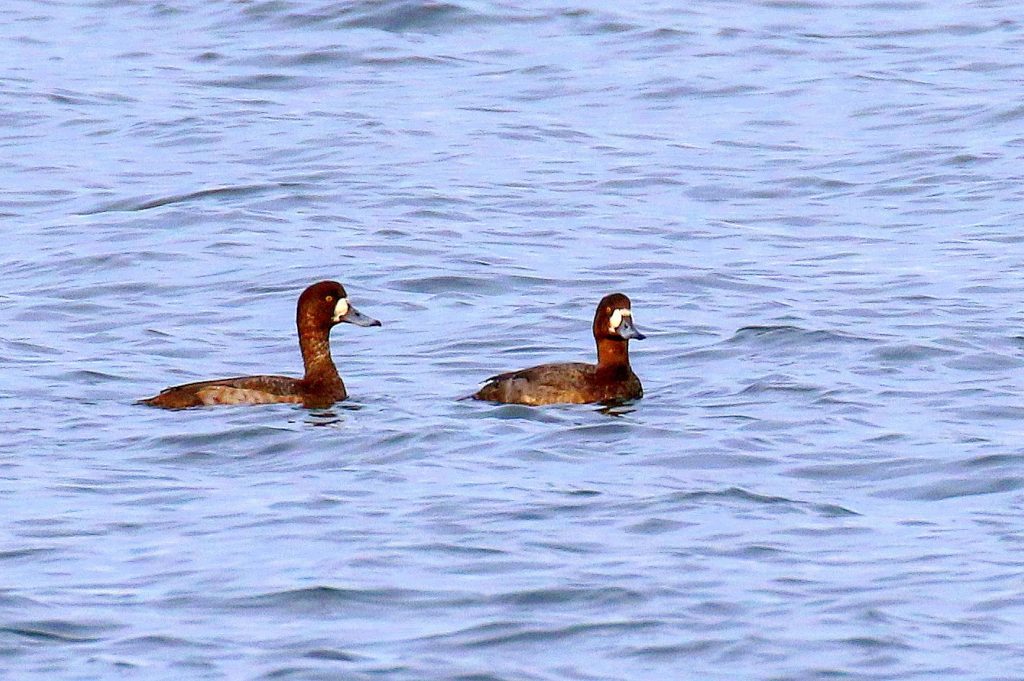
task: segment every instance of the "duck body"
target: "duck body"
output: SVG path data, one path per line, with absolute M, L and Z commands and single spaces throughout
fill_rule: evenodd
M 498 375 L 488 379 L 483 387 L 474 395 L 475 399 L 504 403 L 524 404 L 533 406 L 549 404 L 568 403 L 578 404 L 627 401 L 643 397 L 642 383 L 628 366 L 609 369 L 586 363 L 552 363 Z
M 175 409 L 222 404 L 253 404 L 294 403 L 309 406 L 328 405 L 346 399 L 348 393 L 342 383 L 334 390 L 311 389 L 304 385 L 303 380 L 284 376 L 265 375 L 237 377 L 204 381 L 167 388 L 157 395 L 140 402 L 152 406 Z
M 584 404 L 627 401 L 641 398 L 643 394 L 642 384 L 629 364 L 628 343 L 630 339 L 644 339 L 643 335 L 633 326 L 630 300 L 624 294 L 606 295 L 598 305 L 592 325 L 598 353 L 598 363 L 553 363 L 501 374 L 489 378 L 472 397 L 479 400 L 535 406 L 564 403 Z
M 347 392 L 331 356 L 329 338 L 331 327 L 343 322 L 363 326 L 380 326 L 380 322 L 364 315 L 351 306 L 342 284 L 332 281 L 323 281 L 308 287 L 300 296 L 297 307 L 297 322 L 299 342 L 306 373 L 302 379 L 275 375 L 244 376 L 195 382 L 165 389 L 156 396 L 139 401 L 143 404 L 170 409 L 182 409 L 207 405 L 293 403 L 312 408 L 324 408 L 347 397 Z

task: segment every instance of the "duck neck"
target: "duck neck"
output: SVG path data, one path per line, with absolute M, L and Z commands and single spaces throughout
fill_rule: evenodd
M 613 371 L 619 371 L 623 370 L 630 371 L 630 367 L 628 353 L 628 341 L 620 339 L 600 338 L 597 342 L 598 368 L 602 370 Z
M 331 356 L 329 337 L 330 329 L 323 329 L 318 327 L 304 328 L 300 323 L 299 332 L 300 347 L 305 371 L 304 381 L 308 384 L 324 385 L 331 386 L 342 382 Z

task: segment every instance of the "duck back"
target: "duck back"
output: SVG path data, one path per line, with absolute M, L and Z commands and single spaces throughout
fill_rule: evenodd
M 628 366 L 615 367 L 613 371 L 605 371 L 599 366 L 583 363 L 553 363 L 502 374 L 490 378 L 473 397 L 480 400 L 529 405 L 539 405 L 563 403 L 583 404 L 587 403 L 621 401 L 640 398 L 644 394 L 638 378 Z
M 245 404 L 304 403 L 300 380 L 283 376 L 249 376 L 202 381 L 165 389 L 155 396 L 139 402 L 147 405 L 172 409 L 180 409 L 199 406 L 218 405 Z M 335 401 L 346 398 L 343 385 L 340 392 L 333 395 Z

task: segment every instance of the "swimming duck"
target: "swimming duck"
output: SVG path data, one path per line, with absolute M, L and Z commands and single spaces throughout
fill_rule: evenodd
M 151 398 L 140 400 L 141 404 L 172 409 L 221 404 L 247 404 L 296 403 L 312 408 L 324 408 L 347 397 L 346 389 L 331 356 L 329 341 L 330 330 L 338 323 L 349 323 L 364 327 L 380 326 L 381 322 L 359 312 L 350 304 L 344 287 L 336 281 L 321 281 L 306 288 L 300 296 L 297 305 L 297 322 L 299 341 L 305 372 L 303 379 L 272 375 L 264 375 L 219 379 L 186 384 L 168 388 Z
M 596 365 L 581 363 L 561 363 L 547 364 L 493 376 L 472 397 L 479 400 L 530 405 L 573 403 L 617 402 L 641 398 L 643 394 L 642 384 L 629 365 L 628 344 L 630 339 L 640 340 L 646 337 L 634 327 L 630 299 L 621 293 L 606 295 L 598 304 L 593 323 L 593 332 L 597 346 L 598 361 Z

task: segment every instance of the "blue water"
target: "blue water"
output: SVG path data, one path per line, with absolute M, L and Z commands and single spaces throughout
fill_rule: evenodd
M 779 2 L 520 3 L 285 0 L 261 2 L 10 1 L 0 27 L 0 564 L 0 676 L 4 679 L 460 679 L 464 681 L 924 679 L 1024 679 L 1024 405 L 1024 202 L 1023 23 L 1013 1 Z M 326 277 L 344 281 L 353 303 L 385 326 L 334 329 L 334 352 L 352 398 L 326 412 L 285 405 L 165 412 L 132 404 L 169 384 L 227 375 L 302 372 L 294 336 L 294 302 L 305 285 Z M 647 340 L 631 344 L 645 399 L 610 411 L 586 405 L 536 409 L 457 401 L 490 374 L 542 362 L 592 359 L 591 317 L 598 298 L 625 291 Z

